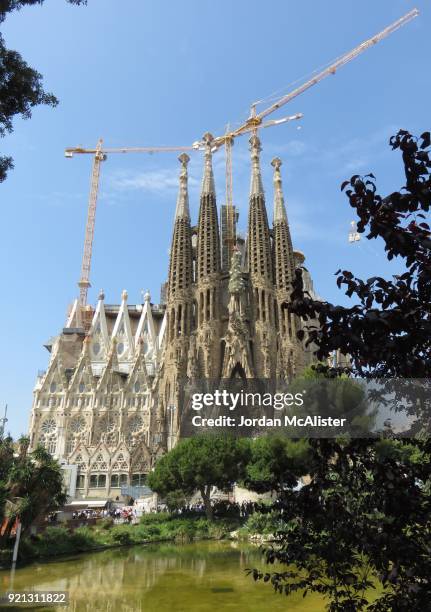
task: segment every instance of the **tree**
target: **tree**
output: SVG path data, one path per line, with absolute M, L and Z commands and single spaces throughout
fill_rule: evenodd
M 310 440 L 314 455 L 310 484 L 290 495 L 281 505 L 286 528 L 279 532 L 277 548 L 266 550 L 268 563 L 278 561 L 289 566 L 287 570 L 264 574 L 253 569 L 254 578 L 272 582 L 275 589 L 288 594 L 300 589 L 322 592 L 330 599 L 329 609 L 349 611 L 366 610 L 377 612 L 394 610 L 398 612 L 427 609 L 431 596 L 431 446 L 429 428 L 414 438 L 393 438 L 344 440 Z M 430 135 L 427 131 L 418 139 L 403 130 L 389 140 L 392 147 L 402 152 L 406 181 L 406 186 L 384 198 L 378 195 L 372 174 L 362 177 L 356 175 L 342 185 L 359 218 L 358 231 L 371 240 L 379 237 L 383 240 L 388 259 L 399 258 L 406 270 L 391 279 L 376 277 L 363 281 L 348 271 L 338 271 L 337 285 L 346 287 L 346 295 L 357 297 L 358 303 L 349 308 L 315 300 L 304 292 L 301 271 L 296 272 L 289 310 L 307 321 L 317 319 L 318 324 L 308 330 L 308 342 L 316 343 L 316 357 L 324 362 L 335 349 L 351 356 L 351 374 L 368 378 L 397 378 L 403 396 L 419 386 L 416 381 L 409 385 L 408 378 L 429 378 L 431 373 L 431 238 L 429 225 L 423 220 L 431 205 L 430 158 Z M 423 393 L 419 403 L 411 404 L 412 412 L 426 417 L 425 424 L 429 424 L 430 396 Z M 379 580 L 383 591 L 374 603 L 369 602 L 366 590 L 372 586 L 371 579 Z M 316 369 L 326 376 L 338 376 L 341 371 L 320 365 Z
M 267 435 L 252 440 L 250 458 L 245 471 L 244 485 L 248 488 L 259 493 L 274 491 L 281 497 L 298 484 L 300 477 L 305 476 L 311 470 L 311 450 L 307 440 L 294 440 L 278 435 Z
M 331 600 L 327 608 L 332 612 L 357 612 L 363 610 L 375 612 L 425 610 L 430 600 L 430 500 L 424 486 L 430 474 L 430 454 L 425 445 L 389 440 L 356 439 L 352 441 L 311 440 L 315 470 L 311 470 L 311 482 L 297 491 L 286 492 L 283 502 L 277 506 L 284 525 L 276 535 L 276 545 L 265 550 L 266 561 L 271 564 L 277 561 L 287 568 L 273 572 L 251 571 L 255 579 L 270 582 L 276 591 L 288 595 L 298 591 L 319 593 Z M 376 580 L 380 581 L 383 592 L 374 603 L 370 603 L 370 596 Z
M 27 530 L 36 520 L 43 516 L 49 511 L 57 508 L 64 504 L 67 498 L 64 492 L 62 471 L 60 466 L 44 448 L 39 446 L 32 453 L 28 454 L 28 438 L 22 437 L 19 441 L 19 454 L 14 453 L 11 439 L 7 438 L 0 442 L 0 458 L 7 461 L 0 463 L 0 517 L 3 521 L 4 529 L 3 534 L 0 539 L 0 547 L 5 545 L 17 518 L 21 521 L 23 531 Z
M 346 295 L 358 297 L 359 303 L 349 308 L 311 299 L 303 290 L 301 270 L 297 270 L 289 310 L 307 320 L 316 318 L 320 324 L 308 330 L 308 342 L 317 344 L 317 359 L 324 360 L 336 349 L 351 356 L 353 373 L 361 376 L 378 377 L 428 378 L 431 373 L 431 237 L 429 225 L 423 220 L 431 205 L 430 150 L 430 132 L 425 132 L 418 140 L 403 130 L 389 140 L 392 148 L 401 150 L 405 169 L 406 185 L 398 192 L 394 192 L 384 198 L 377 194 L 373 174 L 362 177 L 356 175 L 342 184 L 351 205 L 356 211 L 359 219 L 357 226 L 359 234 L 368 229 L 367 240 L 379 237 L 384 241 L 387 258 L 391 261 L 395 256 L 405 263 L 405 272 L 390 279 L 375 277 L 363 281 L 348 271 L 337 271 L 337 285 L 346 287 Z
M 59 103 L 57 99 L 52 93 L 45 93 L 42 84 L 42 75 L 28 65 L 17 51 L 7 49 L 3 38 L 0 33 L 0 137 L 4 137 L 8 133 L 13 132 L 13 120 L 16 115 L 21 115 L 22 118 L 27 119 L 31 117 L 31 109 L 41 104 L 55 106 Z M 28 5 L 43 4 L 44 0 L 0 0 L 0 24 L 4 21 L 8 13 Z M 5 180 L 8 170 L 13 169 L 13 159 L 9 156 L 0 156 L 0 182 Z M 86 0 L 66 0 L 72 4 L 86 4 Z
M 318 416 L 338 418 L 348 417 L 350 435 L 357 437 L 362 437 L 370 432 L 374 426 L 377 411 L 370 401 L 370 394 L 366 389 L 362 381 L 354 380 L 342 372 L 332 372 L 328 377 L 328 367 L 321 363 L 307 368 L 288 385 L 289 392 L 293 394 L 301 392 L 306 394 L 306 402 L 302 409 L 306 416 Z M 315 437 L 331 437 L 323 436 L 322 432 Z M 308 431 L 304 429 L 304 436 Z
M 182 491 L 185 496 L 190 496 L 198 491 L 202 498 L 208 520 L 214 519 L 211 504 L 211 493 L 213 486 L 223 490 L 231 488 L 233 484 L 244 476 L 245 466 L 249 456 L 249 446 L 247 440 L 238 440 L 229 436 L 201 435 L 195 437 L 182 440 L 169 452 L 160 459 L 156 465 L 155 469 L 148 477 L 148 486 L 164 497 L 173 492 Z

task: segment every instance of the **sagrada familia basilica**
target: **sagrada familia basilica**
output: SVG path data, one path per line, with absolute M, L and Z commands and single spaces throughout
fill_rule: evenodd
M 247 235 L 245 239 L 239 237 L 230 253 L 226 245 L 226 206 L 221 207 L 219 222 L 212 164 L 211 135 L 206 133 L 203 177 L 197 226 L 192 224 L 189 209 L 187 155 L 183 153 L 179 159 L 181 166 L 167 282 L 160 304 L 153 304 L 147 291 L 141 304 L 129 305 L 127 292 L 123 291 L 120 305 L 107 305 L 101 291 L 96 307 L 74 304 L 63 330 L 46 345 L 51 355 L 47 370 L 39 376 L 35 385 L 30 427 L 31 448 L 41 443 L 56 457 L 75 468 L 74 496 L 78 499 L 89 496 L 114 498 L 128 487 L 141 487 L 157 458 L 173 446 L 181 435 L 182 393 L 185 381 L 239 377 L 289 380 L 313 361 L 312 353 L 295 336 L 304 323 L 286 310 L 295 267 L 302 267 L 305 286 L 313 296 L 312 280 L 304 265 L 304 255 L 293 248 L 282 188 L 281 159 L 273 159 L 274 185 L 273 224 L 269 225 L 260 166 L 260 140 L 255 134 L 250 138 L 251 174 Z

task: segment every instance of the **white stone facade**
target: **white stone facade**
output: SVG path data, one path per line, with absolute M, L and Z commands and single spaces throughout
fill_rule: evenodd
M 162 450 L 156 435 L 154 423 L 155 403 L 153 392 L 155 376 L 159 366 L 164 330 L 164 307 L 151 305 L 149 293 L 145 295 L 143 305 L 127 305 L 127 293 L 123 292 L 120 306 L 107 306 L 101 293 L 95 310 L 88 306 L 81 314 L 77 302 L 73 307 L 63 332 L 46 345 L 51 354 L 47 371 L 39 375 L 35 386 L 30 428 L 31 449 L 41 442 L 58 460 L 78 465 L 75 497 L 120 497 L 122 487 L 143 485 L 155 459 Z

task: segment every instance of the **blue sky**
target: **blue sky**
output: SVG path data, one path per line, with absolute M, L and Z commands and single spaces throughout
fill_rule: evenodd
M 292 85 L 417 6 L 422 15 L 286 106 L 273 117 L 304 112 L 300 131 L 296 122 L 262 131 L 262 162 L 269 213 L 272 217 L 272 156 L 281 156 L 285 194 L 295 247 L 302 250 L 320 296 L 343 303 L 347 300 L 336 288 L 334 274 L 340 266 L 364 277 L 395 272 L 397 264 L 388 264 L 378 243 L 349 245 L 347 239 L 352 213 L 339 185 L 353 174 L 374 171 L 382 195 L 403 185 L 403 177 L 399 154 L 388 149 L 387 139 L 401 127 L 418 134 L 429 128 L 429 24 L 431 8 L 425 0 L 384 0 L 376 1 L 256 0 L 190 0 L 162 2 L 155 0 L 90 0 L 87 7 L 73 7 L 60 0 L 47 0 L 43 6 L 27 8 L 10 16 L 2 26 L 7 45 L 20 51 L 25 59 L 44 75 L 45 89 L 54 92 L 61 102 L 57 109 L 37 108 L 30 121 L 16 120 L 14 133 L 1 141 L 3 153 L 14 155 L 16 168 L 0 187 L 2 210 L 0 253 L 3 287 L 1 309 L 0 406 L 9 403 L 9 429 L 14 436 L 26 431 L 32 400 L 32 389 L 37 371 L 46 368 L 49 356 L 41 344 L 63 327 L 67 307 L 77 295 L 91 164 L 88 155 L 65 160 L 63 148 L 80 144 L 93 146 L 101 135 L 107 146 L 189 145 L 209 130 L 216 135 L 247 118 L 251 102 L 289 91 Z M 108 304 L 119 301 L 122 288 L 127 288 L 131 304 L 140 300 L 141 289 L 150 289 L 153 301 L 158 301 L 160 284 L 166 276 L 179 166 L 175 154 L 143 155 L 111 155 L 103 166 L 93 254 L 91 303 L 103 286 Z M 234 200 L 240 211 L 240 228 L 245 230 L 249 179 L 248 139 L 242 136 L 234 145 Z M 202 161 L 199 153 L 194 153 L 190 166 L 191 211 L 196 220 Z M 224 201 L 223 152 L 214 157 L 219 205 Z

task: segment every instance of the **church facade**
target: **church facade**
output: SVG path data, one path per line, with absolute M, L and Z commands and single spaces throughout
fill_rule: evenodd
M 158 457 L 175 445 L 181 435 L 182 390 L 186 381 L 235 377 L 290 380 L 313 360 L 312 353 L 295 335 L 304 323 L 286 310 L 295 267 L 302 267 L 305 286 L 313 296 L 312 280 L 304 265 L 304 255 L 293 249 L 282 186 L 281 159 L 272 160 L 274 189 L 273 224 L 269 224 L 260 166 L 260 140 L 255 134 L 250 138 L 251 176 L 247 236 L 245 240 L 238 238 L 232 250 L 226 247 L 226 207 L 222 205 L 219 220 L 212 164 L 212 136 L 206 133 L 203 176 L 197 225 L 192 224 L 189 208 L 187 154 L 180 155 L 181 166 L 167 281 L 160 304 L 153 304 L 148 291 L 139 305 L 129 305 L 127 292 L 123 291 L 120 305 L 107 305 L 101 291 L 96 308 L 74 304 L 62 332 L 45 345 L 50 352 L 48 369 L 38 376 L 35 387 L 30 426 L 30 448 L 41 443 L 58 459 L 77 468 L 75 497 L 120 497 L 138 491 Z

